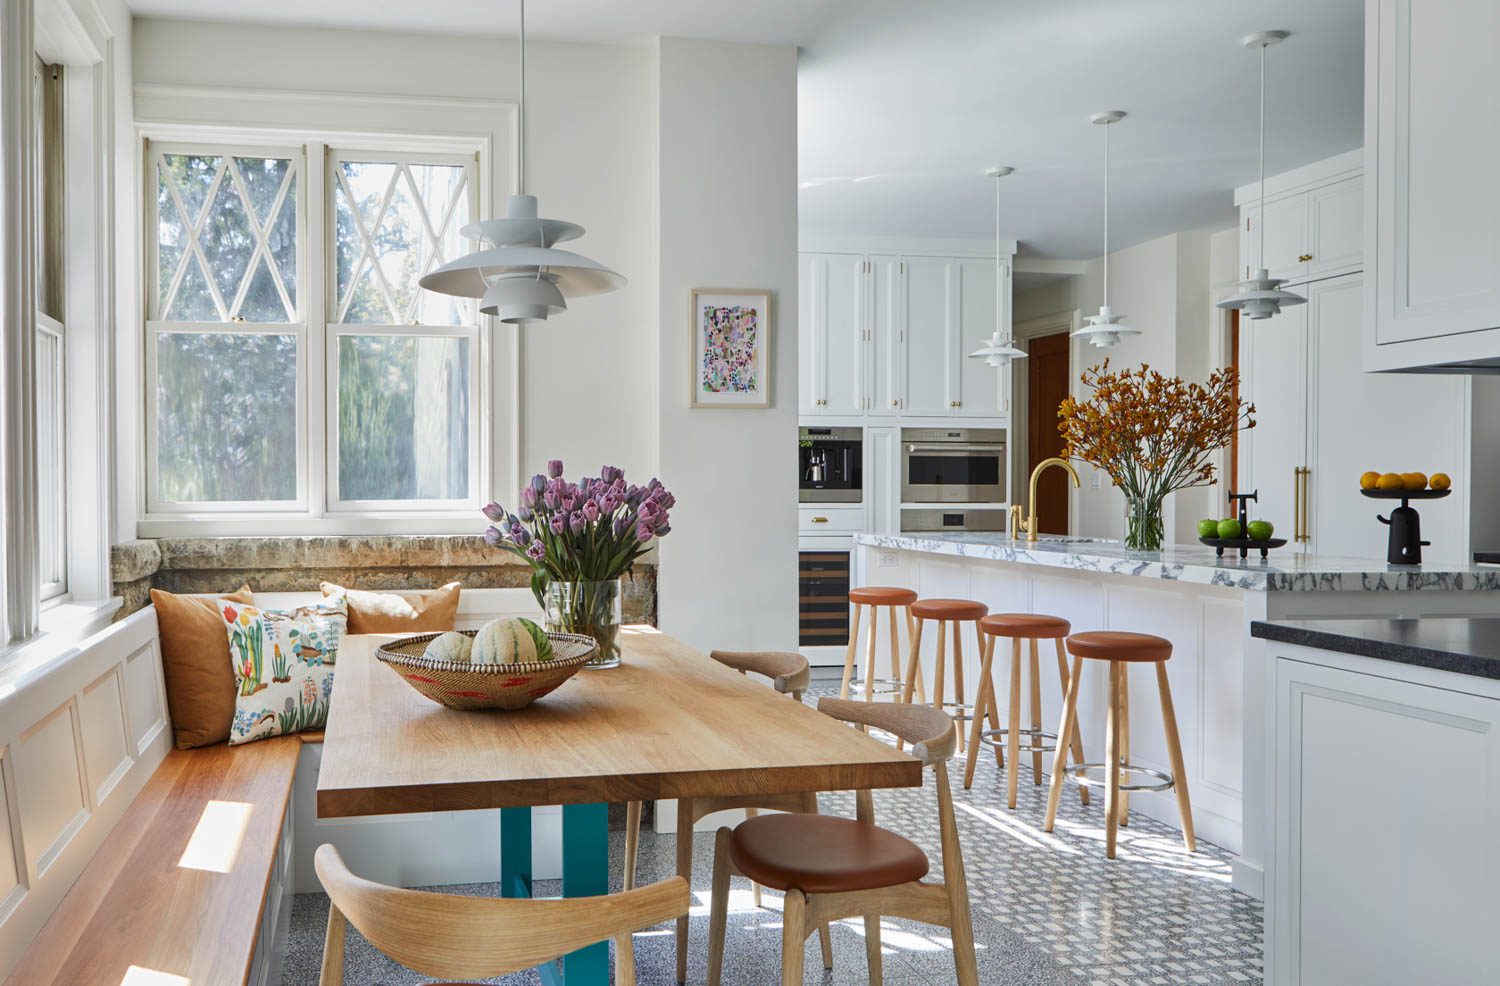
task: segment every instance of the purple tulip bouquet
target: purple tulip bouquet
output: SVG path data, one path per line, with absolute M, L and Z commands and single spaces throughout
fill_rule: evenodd
M 589 634 L 599 642 L 599 656 L 589 663 L 608 667 L 619 663 L 620 579 L 648 549 L 651 541 L 670 532 L 669 513 L 676 500 L 656 478 L 644 486 L 627 485 L 621 469 L 605 465 L 598 477 L 586 477 L 575 483 L 564 479 L 562 460 L 550 460 L 546 475 L 537 475 L 521 490 L 519 507 L 513 513 L 495 502 L 482 509 L 491 524 L 483 536 L 488 544 L 524 558 L 533 568 L 531 587 L 539 603 L 546 609 L 549 630 Z

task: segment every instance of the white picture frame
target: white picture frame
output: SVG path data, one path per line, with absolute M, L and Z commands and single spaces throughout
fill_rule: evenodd
M 770 292 L 765 290 L 700 288 L 691 291 L 690 406 L 696 408 L 769 408 L 771 393 L 771 348 L 772 313 Z

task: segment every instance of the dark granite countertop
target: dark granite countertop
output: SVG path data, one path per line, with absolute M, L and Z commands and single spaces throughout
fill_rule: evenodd
M 1445 671 L 1500 680 L 1500 618 L 1437 617 L 1417 619 L 1341 619 L 1290 621 L 1256 621 L 1251 624 L 1252 637 Z

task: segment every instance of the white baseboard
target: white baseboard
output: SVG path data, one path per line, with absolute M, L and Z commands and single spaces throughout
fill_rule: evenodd
M 1262 865 L 1258 861 L 1247 860 L 1243 857 L 1237 857 L 1231 864 L 1231 887 L 1257 900 L 1264 900 L 1264 873 Z

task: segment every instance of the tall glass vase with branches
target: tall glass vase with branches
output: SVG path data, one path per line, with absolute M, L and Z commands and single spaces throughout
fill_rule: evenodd
M 1088 369 L 1080 376 L 1087 396 L 1066 398 L 1059 407 L 1059 429 L 1065 443 L 1065 455 L 1085 462 L 1107 473 L 1127 498 L 1126 545 L 1134 550 L 1159 550 L 1164 539 L 1163 510 L 1166 495 L 1177 491 L 1217 483 L 1215 453 L 1230 445 L 1236 431 L 1254 427 L 1255 406 L 1238 398 L 1238 377 L 1234 367 L 1214 371 L 1205 384 L 1183 382 L 1182 377 L 1168 377 L 1144 364 L 1137 370 L 1110 371 L 1108 361 Z

